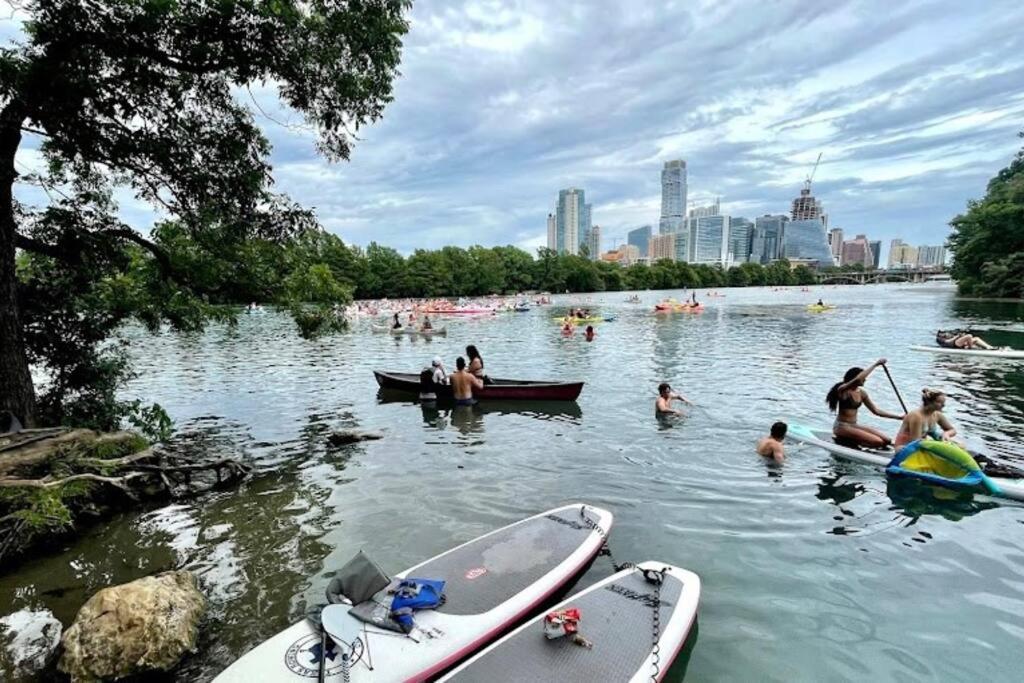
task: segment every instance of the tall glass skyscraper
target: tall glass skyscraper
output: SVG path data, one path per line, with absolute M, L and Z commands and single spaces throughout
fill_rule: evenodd
M 781 246 L 786 224 L 789 220 L 788 216 L 781 214 L 777 215 L 766 215 L 755 218 L 754 232 L 752 240 L 750 261 L 766 264 L 779 259 Z
M 686 163 L 683 159 L 665 162 L 661 175 L 662 192 L 661 213 L 659 224 L 659 233 L 663 234 L 679 232 L 685 225 L 687 201 L 687 178 Z
M 582 230 L 586 209 L 584 190 L 575 188 L 569 188 L 560 191 L 556 211 L 556 234 L 557 252 L 564 254 L 578 254 L 581 241 L 586 235 Z
M 832 265 L 833 261 L 832 254 L 828 241 L 824 222 L 819 218 L 793 220 L 786 224 L 782 242 L 782 256 L 786 258 L 814 260 L 822 267 Z
M 752 249 L 752 242 L 754 230 L 754 223 L 748 219 L 740 217 L 735 217 L 730 219 L 729 232 L 729 261 L 739 263 L 747 262 L 750 258 Z
M 727 261 L 729 252 L 730 228 L 731 218 L 727 215 L 715 215 L 690 218 L 688 222 L 688 261 L 694 263 L 719 263 L 725 265 Z

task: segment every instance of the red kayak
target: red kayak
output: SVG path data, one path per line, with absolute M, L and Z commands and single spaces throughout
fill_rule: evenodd
M 581 393 L 584 382 L 562 382 L 515 380 L 511 379 L 493 379 L 481 389 L 474 391 L 474 398 L 481 400 L 493 399 L 516 400 L 575 401 Z M 399 390 L 418 394 L 420 390 L 419 374 L 373 371 L 379 387 L 386 389 Z M 440 385 L 434 389 L 439 400 L 453 400 L 452 386 Z

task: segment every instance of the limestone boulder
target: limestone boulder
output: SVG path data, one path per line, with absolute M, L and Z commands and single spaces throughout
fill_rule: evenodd
M 46 668 L 55 658 L 62 631 L 62 625 L 49 610 L 26 608 L 0 618 L 0 680 L 18 680 L 29 679 Z
M 64 651 L 58 666 L 76 682 L 116 679 L 149 671 L 167 671 L 174 667 L 186 653 L 194 650 L 198 634 L 198 625 L 207 604 L 199 591 L 195 575 L 186 571 L 171 571 L 101 590 L 91 597 L 80 610 L 73 625 L 66 631 L 62 640 Z

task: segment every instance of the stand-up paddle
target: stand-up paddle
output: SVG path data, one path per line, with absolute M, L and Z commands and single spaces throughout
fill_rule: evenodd
M 882 366 L 899 401 L 903 409 L 905 414 L 909 412 L 905 403 L 895 383 L 889 370 L 888 369 L 887 364 L 883 364 Z

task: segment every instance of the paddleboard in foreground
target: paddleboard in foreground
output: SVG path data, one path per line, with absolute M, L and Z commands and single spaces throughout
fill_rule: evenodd
M 913 345 L 909 349 L 917 351 L 954 355 L 971 356 L 977 356 L 1006 359 L 1024 359 L 1024 350 L 1004 349 L 994 349 L 990 350 L 980 349 L 968 349 L 952 348 L 937 346 Z
M 895 455 L 894 450 L 883 451 L 854 448 L 835 443 L 830 429 L 813 429 L 802 425 L 790 423 L 788 428 L 787 437 L 797 442 L 819 447 L 843 459 L 875 466 L 883 469 L 887 468 Z M 999 489 L 998 493 L 985 491 L 980 493 L 1024 502 L 1024 480 L 1001 477 L 988 477 Z
M 533 619 L 473 657 L 446 676 L 441 681 L 492 683 L 520 681 L 641 681 L 661 680 L 685 642 L 696 617 L 701 587 L 700 578 L 692 572 L 659 562 L 648 561 L 620 572 L 578 593 Z M 547 639 L 545 621 L 548 614 L 572 609 L 578 610 L 577 633 L 592 646 L 577 644 L 570 635 Z M 654 651 L 654 605 L 658 605 L 658 651 Z M 647 578 L 656 579 L 662 571 L 660 586 Z
M 215 679 L 216 683 L 293 682 L 317 680 L 322 652 L 326 681 L 391 681 L 424 680 L 456 664 L 494 639 L 581 573 L 599 551 L 614 519 L 611 513 L 598 507 L 577 504 L 556 508 L 486 534 L 398 574 L 394 578 L 438 579 L 445 582 L 445 602 L 435 609 L 415 611 L 413 630 L 407 635 L 358 620 L 348 612 L 353 609 L 389 615 L 392 597 L 382 590 L 356 608 L 349 604 L 328 605 L 322 615 L 325 630 L 333 636 L 323 649 L 319 632 L 306 620 L 293 625 L 242 656 Z M 343 655 L 349 655 L 346 668 Z

